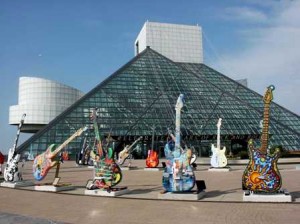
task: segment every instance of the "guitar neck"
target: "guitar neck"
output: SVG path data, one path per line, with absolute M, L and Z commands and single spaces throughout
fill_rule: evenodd
M 77 131 L 63 143 L 52 152 L 53 157 L 54 156 L 58 154 L 65 146 L 78 136 L 80 136 L 83 131 L 83 129 L 81 128 Z
M 15 150 L 16 150 L 18 141 L 19 139 L 20 132 L 22 125 L 23 125 L 26 114 L 23 114 L 19 124 L 18 127 L 17 133 L 16 136 L 13 147 L 11 153 L 12 151 L 13 156 L 12 154 L 13 157 L 16 153 Z
M 155 128 L 153 126 L 152 139 L 152 145 L 151 143 L 152 148 L 151 149 L 155 148 L 154 147 L 154 138 L 155 132 Z
M 127 151 L 129 152 L 132 148 L 141 138 L 140 136 L 139 138 L 132 143 L 128 148 Z
M 220 143 L 220 127 L 218 127 L 217 134 L 217 148 L 220 149 L 221 148 Z
M 180 127 L 181 113 L 179 109 L 176 109 L 176 113 L 175 128 L 175 150 L 180 151 Z
M 265 104 L 263 118 L 263 125 L 261 139 L 261 150 L 260 148 L 261 153 L 267 153 L 268 144 L 269 134 L 269 118 L 270 104 Z

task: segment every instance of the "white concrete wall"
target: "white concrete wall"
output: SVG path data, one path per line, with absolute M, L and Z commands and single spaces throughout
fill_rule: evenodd
M 148 45 L 153 49 L 165 56 L 176 62 L 204 63 L 203 62 L 202 31 L 200 26 L 183 25 L 151 22 L 146 22 L 143 27 L 138 36 L 135 42 L 135 46 L 137 41 L 139 42 L 139 52 L 143 51 Z M 136 47 L 135 52 L 136 54 Z
M 9 111 L 9 124 L 18 124 L 23 113 L 26 113 L 24 124 L 47 124 L 54 118 L 62 112 L 68 107 L 85 94 L 76 89 L 50 80 L 40 78 L 32 77 L 20 77 L 19 82 L 19 92 L 18 105 L 10 106 Z

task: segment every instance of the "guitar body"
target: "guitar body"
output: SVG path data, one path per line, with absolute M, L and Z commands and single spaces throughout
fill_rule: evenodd
M 243 187 L 251 191 L 256 192 L 272 193 L 280 190 L 282 184 L 281 181 L 281 177 L 277 165 L 278 160 L 280 156 L 280 151 L 277 147 L 273 155 L 268 152 L 269 126 L 269 120 L 270 104 L 273 98 L 272 91 L 276 88 L 271 84 L 267 89 L 264 98 L 264 104 L 263 125 L 261 139 L 261 145 L 259 149 L 255 149 L 253 144 L 253 140 L 248 141 L 248 146 L 249 162 L 243 174 L 242 179 Z
M 129 156 L 130 154 L 129 155 L 129 150 L 127 146 L 123 149 L 123 150 L 119 152 L 118 157 L 118 163 L 119 165 L 123 165 L 125 161 Z
M 56 165 L 57 161 L 52 161 L 53 155 L 52 153 L 55 149 L 56 144 L 51 144 L 44 153 L 41 154 L 35 157 L 33 164 L 33 175 L 35 179 L 35 180 L 40 181 L 44 179 L 50 169 Z
M 221 149 L 217 147 L 216 148 L 214 144 L 213 143 L 211 147 L 212 155 L 211 160 L 210 162 L 212 166 L 212 167 L 219 168 L 225 167 L 227 164 L 227 159 L 225 154 L 226 152 L 226 147 L 223 147 L 223 149 Z
M 101 158 L 94 161 L 94 166 L 95 170 L 93 184 L 87 188 L 90 189 L 109 189 L 109 188 L 114 186 L 121 182 L 122 178 L 122 173 L 120 168 L 116 162 L 114 160 L 113 155 L 113 151 L 110 147 L 106 156 Z
M 175 146 L 167 142 L 164 149 L 167 160 L 166 162 L 166 166 L 163 172 L 162 184 L 165 190 L 169 192 L 188 192 L 194 187 L 195 183 L 195 176 L 190 163 L 192 152 L 190 149 L 187 149 L 185 153 L 183 153 L 178 157 L 177 152 L 171 149 Z
M 180 144 L 180 120 L 181 110 L 183 106 L 183 101 L 184 95 L 180 94 L 177 101 L 175 108 L 176 113 L 175 124 L 175 128 L 176 136 L 174 137 L 170 134 L 175 144 L 172 144 L 172 142 L 167 142 L 164 149 L 165 155 L 167 159 L 165 168 L 163 172 L 162 184 L 166 191 L 171 192 L 186 192 L 191 191 L 195 184 L 195 176 L 193 170 L 191 166 L 192 150 L 190 149 L 183 150 Z
M 158 154 L 155 150 L 151 149 L 152 150 L 148 150 L 148 156 L 146 160 L 146 166 L 149 168 L 153 168 L 157 167 L 159 163 L 159 159 Z
M 190 161 L 190 164 L 192 164 L 196 162 L 197 158 L 196 154 L 193 153 Z
M 69 153 L 66 151 L 65 150 L 62 154 L 62 158 L 65 162 L 66 161 L 70 160 Z
M 9 158 L 9 163 L 8 161 L 4 170 L 4 179 L 9 182 L 11 182 L 22 181 L 23 179 L 21 174 L 19 170 L 18 163 L 20 160 L 21 155 L 20 154 L 16 154 L 13 158 L 12 156 L 10 160 Z M 10 152 L 9 153 L 10 155 Z
M 250 141 L 248 148 L 249 158 L 249 162 L 243 174 L 242 180 L 244 188 L 256 192 L 262 192 L 271 193 L 280 190 L 282 184 L 281 181 L 281 176 L 277 166 L 277 164 L 280 154 L 278 149 L 276 149 L 274 154 L 270 155 L 271 154 L 263 154 L 258 150 L 254 149 L 252 141 Z

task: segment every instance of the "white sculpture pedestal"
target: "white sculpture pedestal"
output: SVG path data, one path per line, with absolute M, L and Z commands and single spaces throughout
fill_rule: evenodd
M 103 196 L 114 197 L 119 196 L 125 194 L 129 192 L 129 189 L 125 188 L 124 189 L 120 189 L 119 191 L 119 189 L 115 190 L 113 189 L 110 191 L 105 190 L 101 189 L 89 190 L 86 189 L 84 193 L 86 195 L 99 196 Z
M 243 196 L 243 201 L 248 202 L 292 202 L 292 197 L 287 190 L 283 189 L 285 190 L 281 190 L 277 193 L 256 193 L 249 191 L 244 191 Z

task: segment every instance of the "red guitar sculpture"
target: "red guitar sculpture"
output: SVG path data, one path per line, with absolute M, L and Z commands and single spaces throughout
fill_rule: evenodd
M 56 144 L 51 144 L 44 153 L 43 153 L 39 155 L 34 159 L 33 166 L 33 175 L 35 179 L 35 180 L 40 181 L 44 179 L 50 169 L 56 165 L 58 161 L 54 159 L 59 152 L 70 142 L 77 137 L 81 135 L 86 128 L 81 128 L 77 131 L 62 144 L 58 147 L 55 149 Z
M 148 155 L 146 161 L 146 166 L 149 168 L 154 168 L 158 166 L 159 162 L 159 158 L 158 154 L 154 149 L 154 137 L 155 127 L 153 127 L 152 140 L 152 147 L 149 151 L 148 149 Z

